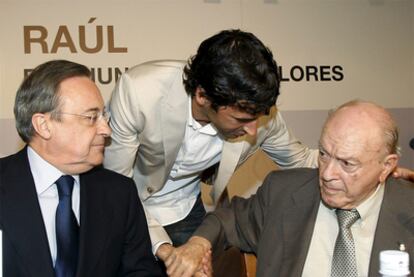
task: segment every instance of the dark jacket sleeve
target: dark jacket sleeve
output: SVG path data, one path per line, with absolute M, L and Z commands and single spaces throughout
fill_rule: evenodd
M 151 249 L 151 244 L 145 214 L 137 193 L 136 187 L 131 179 L 132 186 L 130 186 L 129 201 L 128 206 L 129 206 L 126 230 L 124 240 L 124 244 L 121 262 L 120 276 L 139 276 L 141 277 L 146 276 L 151 277 L 160 276 L 164 276 L 153 255 Z
M 234 246 L 239 248 L 246 252 L 256 252 L 258 242 L 264 223 L 265 215 L 269 201 L 269 191 L 271 184 L 271 178 L 269 175 L 255 195 L 247 199 L 239 197 L 233 197 L 229 208 L 220 208 L 213 212 L 208 213 L 201 226 L 196 231 L 194 235 L 204 237 L 210 241 L 213 247 L 213 252 L 218 252 L 230 246 Z

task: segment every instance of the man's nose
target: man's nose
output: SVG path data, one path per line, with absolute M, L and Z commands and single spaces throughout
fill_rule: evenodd
M 105 120 L 100 120 L 98 123 L 98 133 L 99 135 L 103 135 L 105 137 L 110 137 L 112 132 L 112 131 L 109 125 L 109 122 Z
M 243 130 L 249 135 L 251 136 L 255 136 L 257 132 L 257 119 L 252 121 L 251 121 L 247 123 L 243 126 Z
M 325 161 L 323 165 L 320 164 L 320 174 L 325 181 L 335 180 L 338 174 L 338 167 L 339 165 L 337 160 L 333 159 L 328 159 L 330 160 Z

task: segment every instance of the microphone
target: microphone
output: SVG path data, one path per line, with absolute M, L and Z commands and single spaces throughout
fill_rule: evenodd
M 412 138 L 409 143 L 409 144 L 412 150 L 413 149 L 414 151 L 414 138 Z

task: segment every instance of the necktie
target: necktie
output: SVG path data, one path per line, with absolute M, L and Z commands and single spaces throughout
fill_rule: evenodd
M 74 182 L 73 176 L 65 175 L 59 178 L 56 182 L 59 196 L 59 203 L 56 212 L 56 232 L 57 254 L 55 266 L 55 277 L 73 277 L 76 273 L 78 252 L 79 236 L 79 227 L 72 209 L 71 199 Z
M 337 209 L 336 211 L 339 227 L 339 232 L 336 241 L 333 256 L 331 271 L 331 277 L 358 277 L 356 262 L 355 250 L 353 238 L 350 228 L 355 221 L 360 217 L 358 211 L 354 210 L 345 210 Z

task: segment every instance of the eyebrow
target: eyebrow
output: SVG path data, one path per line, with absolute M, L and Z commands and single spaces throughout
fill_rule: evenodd
M 322 146 L 321 142 L 318 143 L 318 148 L 321 152 L 322 151 L 326 152 L 325 148 Z
M 94 112 L 100 112 L 100 109 L 96 107 L 94 108 L 90 108 L 83 112 L 83 113 Z M 104 109 L 102 110 L 105 110 L 105 106 Z
M 335 156 L 330 153 L 323 147 L 321 143 L 318 144 L 319 151 L 323 151 L 325 153 L 330 157 L 340 161 L 346 161 L 355 163 L 359 163 L 362 162 L 358 159 L 351 157 L 341 157 Z
M 234 116 L 232 116 L 233 118 L 241 122 L 250 122 L 258 119 L 258 117 L 248 118 L 241 118 Z

